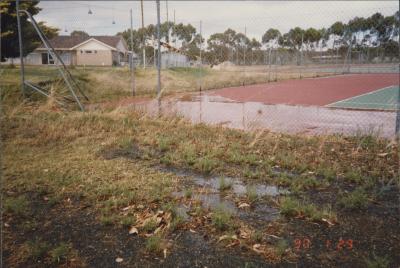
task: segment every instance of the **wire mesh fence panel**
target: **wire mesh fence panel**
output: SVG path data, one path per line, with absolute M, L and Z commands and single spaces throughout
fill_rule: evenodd
M 331 16 L 329 8 L 321 8 L 320 12 L 325 13 L 329 19 L 321 18 L 321 13 L 313 13 L 305 9 L 295 14 L 304 20 L 299 26 L 298 17 L 286 17 L 283 10 L 281 19 L 272 21 L 268 18 L 253 18 L 250 14 L 241 16 L 240 29 L 235 29 L 226 21 L 224 30 L 208 33 L 196 48 L 202 47 L 202 59 L 199 51 L 193 55 L 193 50 L 188 50 L 184 43 L 173 48 L 180 49 L 180 53 L 191 56 L 191 70 L 179 70 L 174 66 L 164 66 L 162 76 L 167 80 L 171 72 L 192 72 L 195 80 L 185 84 L 181 89 L 198 92 L 190 95 L 173 97 L 175 101 L 174 112 L 188 118 L 193 121 L 220 125 L 248 130 L 262 129 L 287 133 L 363 135 L 375 135 L 390 138 L 395 136 L 399 113 L 399 57 L 398 53 L 399 27 L 399 10 L 389 9 L 366 15 L 357 10 L 353 10 L 350 15 L 344 3 L 335 3 L 335 16 Z M 201 21 L 205 28 L 211 27 L 215 18 L 202 16 Z M 165 92 L 172 91 L 168 81 L 164 81 Z M 188 82 L 182 74 L 181 82 Z M 170 49 L 166 49 L 164 53 L 170 53 Z
M 196 3 L 199 12 L 193 11 L 193 4 L 160 1 L 160 50 L 158 46 L 156 2 L 144 1 L 143 11 L 140 2 L 120 2 L 66 3 L 64 7 L 85 15 L 84 23 L 78 19 L 64 19 L 59 22 L 60 35 L 74 39 L 96 40 L 86 47 L 78 42 L 66 50 L 55 45 L 55 49 L 82 86 L 88 80 L 92 80 L 96 87 L 85 87 L 89 91 L 96 92 L 93 101 L 112 101 L 135 92 L 137 99 L 124 101 L 120 104 L 134 104 L 141 109 L 149 109 L 149 114 L 180 115 L 196 122 L 215 124 L 248 130 L 261 129 L 287 133 L 330 134 L 338 133 L 347 135 L 374 134 L 392 138 L 399 127 L 399 15 L 398 6 L 386 1 L 379 6 L 340 2 L 318 3 L 308 2 L 304 3 L 290 2 L 282 6 L 272 2 L 262 2 L 253 5 L 245 2 L 225 3 L 230 9 L 226 9 L 222 18 L 215 11 L 222 7 L 220 3 Z M 42 51 L 34 51 L 26 56 L 27 78 L 40 82 L 44 87 L 57 78 L 53 69 L 54 59 Z M 44 3 L 49 19 L 56 21 L 58 7 L 50 3 Z M 123 43 L 116 45 L 108 42 L 111 34 L 123 37 Z M 160 88 L 161 94 L 157 94 L 158 82 L 157 65 L 161 67 Z M 129 69 L 131 59 L 135 68 L 134 74 Z M 153 101 L 156 96 L 161 96 L 161 103 Z M 108 48 L 110 60 L 104 53 Z M 64 89 L 59 91 L 62 98 L 65 93 Z M 132 8 L 132 18 L 128 14 Z M 97 60 L 89 61 L 91 56 Z M 44 65 L 38 68 L 31 66 Z

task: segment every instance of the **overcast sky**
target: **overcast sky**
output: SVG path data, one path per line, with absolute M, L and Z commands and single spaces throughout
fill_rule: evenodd
M 337 20 L 345 22 L 356 16 L 369 16 L 376 12 L 380 12 L 385 15 L 393 15 L 399 8 L 399 1 L 282 1 L 168 1 L 169 20 L 173 21 L 175 12 L 176 23 L 190 23 L 198 29 L 201 20 L 203 27 L 203 34 L 206 38 L 212 33 L 221 32 L 230 27 L 237 31 L 244 32 L 246 27 L 248 36 L 260 39 L 263 33 L 270 27 L 276 28 L 284 32 L 295 26 L 320 28 L 329 26 Z M 45 21 L 50 25 L 62 29 L 61 34 L 68 34 L 74 30 L 83 30 L 92 35 L 113 35 L 128 28 L 130 24 L 129 11 L 132 7 L 134 20 L 133 27 L 137 28 L 141 25 L 140 14 L 140 1 L 41 1 L 39 5 L 43 10 L 35 18 Z M 155 1 L 144 0 L 144 17 L 145 25 L 156 22 L 156 5 Z M 161 1 L 161 22 L 166 21 L 167 17 L 166 1 Z M 89 8 L 93 14 L 88 14 Z

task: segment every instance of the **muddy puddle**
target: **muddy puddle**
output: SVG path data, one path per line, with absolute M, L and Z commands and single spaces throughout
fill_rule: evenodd
M 251 131 L 262 129 L 266 129 L 274 132 L 293 133 L 299 133 L 315 135 L 336 134 L 353 135 L 364 131 L 366 135 L 372 131 L 378 135 L 384 137 L 393 137 L 394 133 L 394 124 L 396 120 L 396 113 L 389 111 L 385 112 L 381 111 L 365 111 L 327 108 L 323 106 L 305 106 L 282 104 L 269 104 L 251 101 L 240 102 L 220 96 L 210 91 L 205 94 L 194 94 L 178 98 L 165 98 L 160 102 L 153 100 L 137 104 L 131 107 L 152 116 L 158 116 L 161 114 L 167 116 L 181 116 L 189 120 L 194 123 L 205 123 L 211 125 L 218 125 L 236 129 L 241 129 Z M 360 118 L 365 120 L 359 120 L 354 125 L 354 118 Z
M 186 178 L 183 189 L 176 190 L 171 194 L 178 199 L 184 199 L 190 190 L 190 198 L 193 202 L 179 203 L 177 212 L 184 220 L 190 219 L 189 212 L 199 205 L 203 208 L 209 210 L 214 210 L 222 208 L 253 226 L 261 226 L 278 218 L 279 214 L 279 210 L 271 205 L 266 199 L 277 197 L 281 195 L 289 194 L 288 190 L 272 185 L 268 185 L 260 183 L 246 184 L 239 178 L 230 177 L 204 176 L 183 171 L 171 169 L 167 169 L 166 172 L 171 172 L 180 177 Z M 246 198 L 247 194 L 251 191 L 256 197 L 257 201 L 250 205 Z M 248 205 L 241 207 L 240 205 L 244 203 Z M 224 189 L 221 189 L 222 185 L 224 185 Z

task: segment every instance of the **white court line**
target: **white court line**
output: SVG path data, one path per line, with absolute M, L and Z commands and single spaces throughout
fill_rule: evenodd
M 395 87 L 397 85 L 390 85 L 392 86 L 383 87 L 385 88 L 378 89 L 374 91 L 370 92 L 355 96 L 345 99 L 339 101 L 326 105 L 324 105 L 328 107 L 333 105 L 336 104 L 349 101 L 349 100 L 359 98 L 359 97 L 368 95 L 373 94 L 377 92 L 385 90 L 389 88 Z

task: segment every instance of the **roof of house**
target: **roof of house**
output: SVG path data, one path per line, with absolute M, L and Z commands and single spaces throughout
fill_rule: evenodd
M 74 47 L 90 39 L 95 39 L 105 44 L 114 48 L 116 48 L 117 45 L 121 39 L 125 46 L 126 46 L 126 44 L 122 36 L 89 36 L 85 37 L 79 36 L 58 36 L 50 40 L 50 44 L 56 49 L 62 48 L 65 49 L 69 49 Z M 39 48 L 44 48 L 44 47 L 43 43 Z

